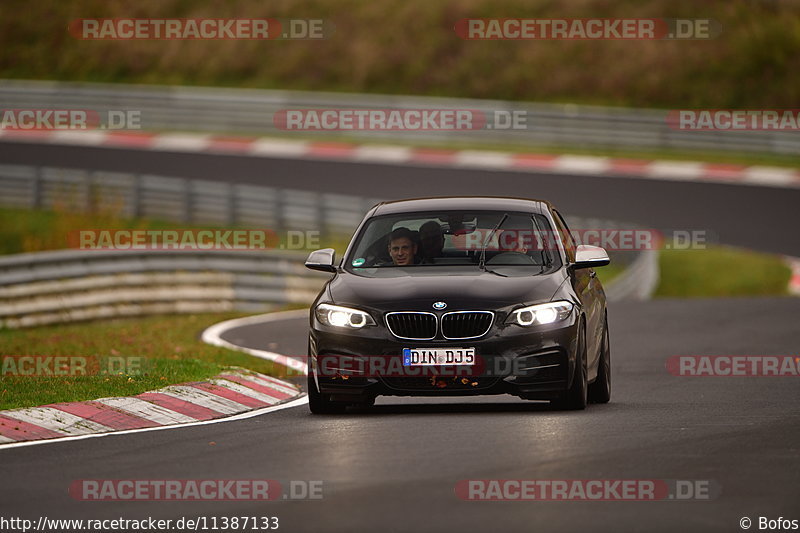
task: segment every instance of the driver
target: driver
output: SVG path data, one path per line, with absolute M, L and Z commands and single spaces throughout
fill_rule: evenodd
M 391 232 L 388 251 L 394 265 L 401 266 L 413 265 L 415 256 L 417 252 L 417 245 L 414 240 L 414 235 L 412 231 L 405 227 L 400 227 Z

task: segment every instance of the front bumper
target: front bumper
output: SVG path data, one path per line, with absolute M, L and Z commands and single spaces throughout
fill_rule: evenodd
M 320 392 L 333 401 L 362 402 L 380 395 L 411 396 L 452 396 L 502 394 L 512 394 L 523 398 L 548 400 L 558 398 L 570 387 L 576 359 L 578 324 L 576 308 L 568 318 L 556 324 L 526 327 L 505 324 L 497 317 L 489 331 L 479 338 L 462 340 L 435 339 L 428 341 L 405 340 L 394 337 L 384 325 L 348 330 L 322 325 L 312 315 L 309 340 L 310 362 Z M 402 363 L 403 348 L 419 349 L 448 348 L 475 348 L 476 362 L 475 366 L 404 367 Z

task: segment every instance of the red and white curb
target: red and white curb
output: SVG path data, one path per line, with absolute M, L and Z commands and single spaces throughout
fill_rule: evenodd
M 233 368 L 206 382 L 183 383 L 129 397 L 104 398 L 90 401 L 52 404 L 39 407 L 0 411 L 0 449 L 17 445 L 66 440 L 77 438 L 176 427 L 245 418 L 256 416 L 277 408 L 292 407 L 306 402 L 305 397 L 300 389 L 293 384 L 243 369 Z
M 419 166 L 439 166 L 537 173 L 615 177 L 631 177 L 671 181 L 691 181 L 793 188 L 800 188 L 800 170 L 779 167 L 661 160 L 646 160 L 588 156 L 505 152 L 482 150 L 453 150 L 396 146 L 363 145 L 354 143 L 290 140 L 267 137 L 238 137 L 196 134 L 90 130 L 54 130 L 38 131 L 0 130 L 0 140 L 180 152 L 196 152 L 278 158 L 329 160 Z

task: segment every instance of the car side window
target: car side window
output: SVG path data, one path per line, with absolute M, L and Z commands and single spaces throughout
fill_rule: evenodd
M 576 246 L 568 227 L 563 218 L 557 210 L 553 210 L 556 225 L 562 242 L 566 251 L 567 258 L 571 262 L 575 262 Z

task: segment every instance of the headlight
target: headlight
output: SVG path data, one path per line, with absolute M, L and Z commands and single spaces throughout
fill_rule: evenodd
M 376 325 L 375 322 L 369 314 L 363 311 L 345 307 L 328 304 L 319 304 L 315 310 L 315 315 L 320 322 L 326 325 L 354 329 L 358 329 L 365 326 L 372 325 Z
M 535 305 L 517 309 L 512 312 L 506 321 L 507 324 L 516 324 L 522 326 L 540 325 L 549 324 L 566 319 L 570 314 L 573 307 L 572 303 L 565 301 L 558 301 L 549 303 Z

